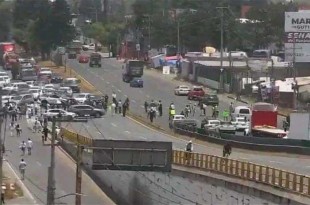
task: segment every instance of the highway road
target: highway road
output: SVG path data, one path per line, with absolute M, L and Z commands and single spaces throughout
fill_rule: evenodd
M 17 173 L 19 162 L 22 157 L 24 158 L 27 164 L 26 173 L 26 178 L 24 182 L 26 186 L 33 195 L 38 204 L 46 204 L 47 176 L 47 171 L 50 164 L 50 145 L 43 146 L 41 140 L 40 134 L 31 132 L 28 127 L 25 119 L 20 122 L 22 129 L 22 136 L 18 137 L 14 136 L 10 138 L 9 129 L 7 127 L 7 134 L 5 140 L 5 146 L 8 151 L 6 153 L 5 158 L 10 163 Z M 55 156 L 56 166 L 55 170 L 56 188 L 55 198 L 71 193 L 75 193 L 75 163 L 62 151 L 58 148 L 56 148 L 56 154 Z M 87 175 L 83 174 L 82 189 L 84 196 L 82 196 L 82 204 L 104 204 L 109 205 L 113 203 Z M 22 140 L 26 141 L 30 137 L 33 141 L 34 146 L 31 156 L 21 156 L 21 150 L 18 148 Z M 56 200 L 56 203 L 65 204 L 75 204 L 75 196 L 69 196 Z
M 112 116 L 109 114 L 102 118 L 91 119 L 86 123 L 63 123 L 63 126 L 80 134 L 94 138 L 99 138 L 117 140 L 135 140 L 158 141 L 173 141 L 173 149 L 184 150 L 187 142 L 187 140 L 176 138 L 151 129 L 129 118 L 125 118 L 120 115 Z M 233 149 L 233 152 L 231 158 L 237 159 L 243 161 L 249 161 L 254 163 L 261 164 L 282 169 L 287 170 L 306 175 L 309 174 L 310 168 L 310 159 L 304 155 L 304 157 L 280 155 L 275 155 L 271 153 L 261 153 L 250 151 L 243 152 L 237 149 Z M 214 155 L 222 155 L 222 146 L 211 146 L 207 143 L 201 144 L 196 143 L 194 139 L 194 152 L 203 153 Z
M 120 170 L 98 170 L 93 172 L 97 181 L 104 185 L 105 189 L 117 194 L 117 204 L 139 204 L 143 205 L 160 204 L 191 204 L 195 205 L 216 204 L 229 204 L 233 205 L 242 204 L 279 204 L 279 202 L 273 201 L 274 197 L 269 198 L 263 193 L 256 191 L 252 192 L 247 189 L 235 189 L 227 184 L 218 180 L 196 176 L 192 176 L 188 173 L 180 173 L 173 169 L 171 173 L 153 172 L 136 172 Z M 82 134 L 101 139 L 111 139 L 118 140 L 122 139 L 129 140 L 153 140 L 168 141 L 172 140 L 168 136 L 152 131 L 145 127 L 137 125 L 133 120 L 119 116 L 107 116 L 103 118 L 90 120 L 86 123 L 63 123 L 63 126 Z M 83 160 L 86 167 L 91 170 L 91 154 L 84 152 Z M 174 148 L 182 149 L 186 143 L 178 139 L 172 139 Z M 195 145 L 195 149 L 204 152 L 206 147 Z
M 128 84 L 122 82 L 121 75 L 122 70 L 121 68 L 122 64 L 114 59 L 106 59 L 108 58 L 102 60 L 103 68 L 89 68 L 87 64 L 80 64 L 75 60 L 68 60 L 68 66 L 76 71 L 103 93 L 111 96 L 112 92 L 117 92 L 117 99 L 122 99 L 123 101 L 127 95 L 131 100 L 130 111 L 145 117 L 144 108 L 143 104 L 146 99 L 162 100 L 167 110 L 170 103 L 172 100 L 176 105 L 177 111 L 188 103 L 187 97 L 177 96 L 173 95 L 173 88 L 180 82 L 169 80 L 169 78 L 158 74 L 153 71 L 145 71 L 143 78 L 145 82 L 145 88 L 130 88 Z M 232 157 L 240 160 L 251 161 L 257 163 L 294 171 L 300 173 L 308 174 L 310 170 L 309 161 L 306 156 L 280 154 L 276 153 L 270 153 L 256 152 L 249 150 L 244 150 L 234 149 Z M 202 141 L 197 141 L 197 145 L 194 147 L 201 146 L 198 144 L 203 144 L 204 150 L 211 154 L 221 155 L 222 147 Z M 168 119 L 167 112 L 166 110 L 163 117 L 155 119 L 155 123 L 159 124 L 166 129 L 168 129 Z M 103 130 L 103 134 L 107 136 L 114 136 L 114 132 L 117 134 L 122 127 L 117 120 L 113 125 L 108 125 L 111 129 L 115 125 L 119 125 L 118 129 L 112 129 L 110 133 L 106 133 L 108 129 Z M 224 109 L 229 106 L 230 100 L 224 96 L 220 96 L 220 109 Z M 147 136 L 154 136 L 149 138 L 149 140 L 156 140 L 161 133 L 154 134 L 149 130 L 145 131 Z M 140 126 L 133 124 L 131 130 L 138 130 Z M 186 142 L 185 140 L 179 148 L 184 149 Z M 170 135 L 166 140 L 170 141 L 173 139 Z M 106 123 L 104 123 L 98 127 L 106 126 Z M 128 138 L 128 135 L 122 135 L 122 137 Z M 198 113 L 195 117 L 201 118 Z M 239 105 L 243 104 L 239 102 L 235 102 Z M 200 150 L 195 149 L 195 151 L 200 152 Z M 98 135 L 96 132 L 92 135 Z M 145 137 L 140 134 L 136 135 Z M 124 132 L 130 130 L 122 130 Z M 210 115 L 210 109 L 208 113 Z
M 117 99 L 125 100 L 127 95 L 131 101 L 130 107 L 132 112 L 143 117 L 147 120 L 145 111 L 144 110 L 144 102 L 146 101 L 150 102 L 152 100 L 156 101 L 161 100 L 163 104 L 163 117 L 155 119 L 153 122 L 165 129 L 169 130 L 168 121 L 168 107 L 172 101 L 176 106 L 176 112 L 180 113 L 190 101 L 188 100 L 186 96 L 178 96 L 174 95 L 174 88 L 179 85 L 187 85 L 192 86 L 187 82 L 181 82 L 173 80 L 169 77 L 155 71 L 145 69 L 143 78 L 144 82 L 144 88 L 131 88 L 128 83 L 124 83 L 122 80 L 122 63 L 114 59 L 104 58 L 102 61 L 103 68 L 91 68 L 86 64 L 81 64 L 74 60 L 67 60 L 67 65 L 76 71 L 95 86 L 99 90 L 111 97 L 113 91 L 117 94 Z M 219 107 L 220 114 L 225 109 L 229 109 L 229 104 L 233 101 L 224 95 L 219 95 L 220 102 Z M 197 107 L 195 116 L 193 118 L 200 120 L 204 117 L 200 116 L 200 111 Z M 282 126 L 283 117 L 279 116 L 278 125 Z M 207 116 L 211 116 L 211 107 L 208 107 L 207 112 Z M 237 106 L 241 105 L 245 104 L 237 101 L 233 103 Z M 213 92 L 212 90 L 205 88 L 207 93 Z M 191 104 L 197 103 L 192 101 Z

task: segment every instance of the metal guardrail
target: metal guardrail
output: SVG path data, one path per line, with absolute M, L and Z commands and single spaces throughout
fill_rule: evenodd
M 267 166 L 259 165 L 248 162 L 239 161 L 211 155 L 195 153 L 190 153 L 182 151 L 173 150 L 173 163 L 177 165 L 198 168 L 202 170 L 212 171 L 224 174 L 228 176 L 235 177 L 247 180 L 258 182 L 276 187 L 307 196 L 310 197 L 310 177 L 274 168 Z
M 200 170 L 212 171 L 229 176 L 257 182 L 269 185 L 306 196 L 310 198 L 310 176 L 301 175 L 295 173 L 282 170 L 267 166 L 231 159 L 221 157 L 217 156 L 197 153 L 191 153 L 177 150 L 173 150 L 173 156 L 172 163 L 178 165 L 188 167 L 202 169 Z M 92 139 L 88 137 L 84 136 L 64 128 L 61 128 L 60 134 L 62 138 L 67 140 L 73 143 L 88 146 L 92 146 Z

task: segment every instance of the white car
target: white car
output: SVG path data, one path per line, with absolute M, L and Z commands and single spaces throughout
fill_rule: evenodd
M 8 84 L 6 76 L 0 76 L 0 86 L 3 87 L 7 85 Z
M 69 95 L 72 95 L 73 93 L 72 89 L 69 87 L 60 87 L 58 90 L 63 93 L 65 93 Z
M 9 74 L 6 72 L 2 72 L 4 71 L 0 72 L 0 76 L 5 76 L 9 77 Z
M 32 94 L 34 99 L 38 99 L 40 95 L 40 89 L 32 88 L 30 90 L 29 88 L 29 93 Z
M 44 89 L 55 89 L 55 88 L 54 84 L 46 84 L 44 87 Z
M 90 95 L 90 93 L 81 93 L 77 94 L 73 97 L 77 102 L 82 104 L 85 103 L 85 102 L 88 98 Z
M 51 69 L 46 67 L 42 67 L 41 69 L 40 67 L 40 72 L 48 72 L 52 73 Z
M 83 45 L 82 48 L 84 51 L 91 50 L 95 50 L 95 45 L 96 44 L 92 43 L 88 45 Z M 99 43 L 98 45 L 97 43 L 97 47 L 100 47 Z
M 12 83 L 12 85 L 7 87 L 9 88 L 8 89 L 14 90 L 17 91 L 29 90 L 30 88 L 30 87 L 27 83 L 23 82 L 18 82 L 16 83 Z
M 62 109 L 50 109 L 46 111 L 43 115 L 49 118 L 56 116 L 60 115 L 59 114 L 64 118 L 71 120 L 75 118 L 78 115 L 75 113 L 66 111 Z
M 188 95 L 188 94 L 190 91 L 191 90 L 189 86 L 183 85 L 178 86 L 176 87 L 174 93 L 175 91 L 175 95 Z

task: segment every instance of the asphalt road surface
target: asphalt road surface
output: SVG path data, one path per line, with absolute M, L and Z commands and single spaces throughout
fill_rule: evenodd
M 190 103 L 194 104 L 198 102 L 188 100 L 186 96 L 178 96 L 174 95 L 174 90 L 177 85 L 187 85 L 192 86 L 187 82 L 181 82 L 173 80 L 171 76 L 165 76 L 162 74 L 151 70 L 145 69 L 143 78 L 144 82 L 144 88 L 131 88 L 128 83 L 122 82 L 122 63 L 114 59 L 104 58 L 102 61 L 102 68 L 91 68 L 86 64 L 81 64 L 76 60 L 67 60 L 67 65 L 76 71 L 88 81 L 94 85 L 97 89 L 105 94 L 108 94 L 110 99 L 113 91 L 117 94 L 117 99 L 121 99 L 123 103 L 127 95 L 130 100 L 130 107 L 132 112 L 143 117 L 147 120 L 145 111 L 144 110 L 144 102 L 146 101 L 150 102 L 152 100 L 156 101 L 161 100 L 163 104 L 163 117 L 155 119 L 153 122 L 165 129 L 169 130 L 168 117 L 168 107 L 172 101 L 176 107 L 176 113 L 180 113 L 185 107 L 185 106 Z M 244 105 L 246 104 L 230 99 L 224 95 L 219 95 L 220 102 L 219 105 L 219 112 L 222 113 L 224 109 L 228 109 L 231 102 L 234 102 L 235 106 Z M 200 121 L 204 117 L 200 115 L 200 110 L 197 106 L 195 115 L 190 117 Z M 278 127 L 282 126 L 283 117 L 279 116 L 278 123 Z M 207 116 L 212 116 L 211 112 L 212 108 L 208 106 L 207 112 Z M 211 89 L 206 89 L 206 93 L 213 93 Z
M 22 137 L 16 137 L 15 132 L 12 138 L 8 127 L 7 129 L 5 142 L 5 146 L 7 150 L 5 157 L 13 167 L 18 174 L 18 166 L 21 158 L 24 158 L 27 164 L 24 183 L 33 195 L 38 204 L 45 204 L 46 200 L 47 180 L 47 171 L 50 164 L 50 145 L 43 146 L 41 139 L 40 134 L 34 133 L 28 128 L 26 120 L 22 120 L 20 123 L 22 128 Z M 55 196 L 56 198 L 71 193 L 75 193 L 75 163 L 69 158 L 58 148 L 56 148 L 55 160 L 56 162 L 55 174 L 56 184 L 56 191 Z M 97 186 L 87 175 L 83 174 L 82 189 L 83 196 L 82 197 L 82 204 L 105 204 L 109 205 L 113 203 Z M 31 156 L 21 156 L 21 150 L 18 148 L 22 140 L 26 141 L 29 137 L 32 139 L 34 144 Z M 56 200 L 56 203 L 65 204 L 75 204 L 75 196 L 69 196 Z
M 182 139 L 176 138 L 151 129 L 133 120 L 117 115 L 113 116 L 109 113 L 102 118 L 95 118 L 91 119 L 86 123 L 63 123 L 63 126 L 85 136 L 88 136 L 96 139 L 99 138 L 117 140 L 135 140 L 158 141 L 173 141 L 173 148 L 179 150 L 184 150 L 186 145 L 187 141 Z M 231 157 L 231 158 L 243 161 L 249 161 L 258 164 L 262 164 L 306 175 L 309 174 L 310 168 L 310 159 L 305 156 L 298 156 L 276 155 L 272 153 L 265 153 L 249 151 L 242 151 L 234 148 Z M 222 146 L 211 146 L 207 143 L 202 144 L 198 144 L 194 141 L 194 152 L 211 154 L 212 155 L 222 155 Z

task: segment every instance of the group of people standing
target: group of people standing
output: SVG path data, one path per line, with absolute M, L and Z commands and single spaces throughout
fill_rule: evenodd
M 112 95 L 112 101 L 110 106 L 111 114 L 113 117 L 116 114 L 122 114 L 124 118 L 126 116 L 126 112 L 129 110 L 130 102 L 129 98 L 127 97 L 124 102 L 124 103 L 120 100 L 121 99 L 117 100 L 116 95 L 117 94 L 113 92 Z M 108 102 L 107 103 L 108 105 Z

